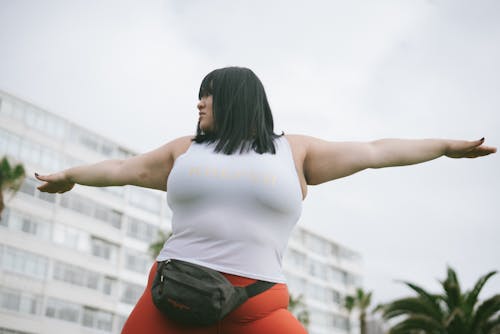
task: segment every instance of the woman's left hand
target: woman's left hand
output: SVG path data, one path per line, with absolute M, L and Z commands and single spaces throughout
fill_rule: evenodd
M 444 155 L 451 158 L 474 158 L 483 156 L 491 154 L 496 152 L 496 147 L 487 146 L 483 145 L 484 141 L 484 137 L 482 139 L 474 141 L 470 141 L 450 140 L 448 143 L 447 148 Z

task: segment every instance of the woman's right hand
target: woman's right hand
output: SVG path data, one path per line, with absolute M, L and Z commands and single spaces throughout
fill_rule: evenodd
M 75 183 L 70 181 L 68 177 L 64 171 L 62 171 L 57 173 L 48 175 L 40 175 L 35 172 L 35 176 L 38 180 L 46 182 L 36 188 L 42 192 L 55 193 L 62 193 L 66 192 L 70 190 L 74 187 Z

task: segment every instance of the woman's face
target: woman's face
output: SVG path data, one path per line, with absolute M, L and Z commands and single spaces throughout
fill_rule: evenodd
M 199 112 L 199 125 L 200 129 L 204 132 L 210 132 L 214 130 L 214 123 L 212 103 L 213 101 L 212 95 L 202 96 L 197 105 Z

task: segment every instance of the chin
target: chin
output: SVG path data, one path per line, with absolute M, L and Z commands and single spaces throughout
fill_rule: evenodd
M 204 126 L 201 124 L 200 123 L 200 128 L 203 132 L 207 133 L 211 133 L 213 131 L 212 127 Z

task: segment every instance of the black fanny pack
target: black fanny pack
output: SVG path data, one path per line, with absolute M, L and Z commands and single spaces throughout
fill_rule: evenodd
M 272 287 L 275 283 L 263 281 L 258 281 L 245 287 L 235 287 L 220 273 L 209 268 L 179 260 L 167 260 L 158 263 L 157 271 L 152 286 L 152 294 L 153 302 L 160 311 L 171 319 L 184 325 L 201 326 L 207 326 L 217 323 L 229 313 L 250 298 Z

